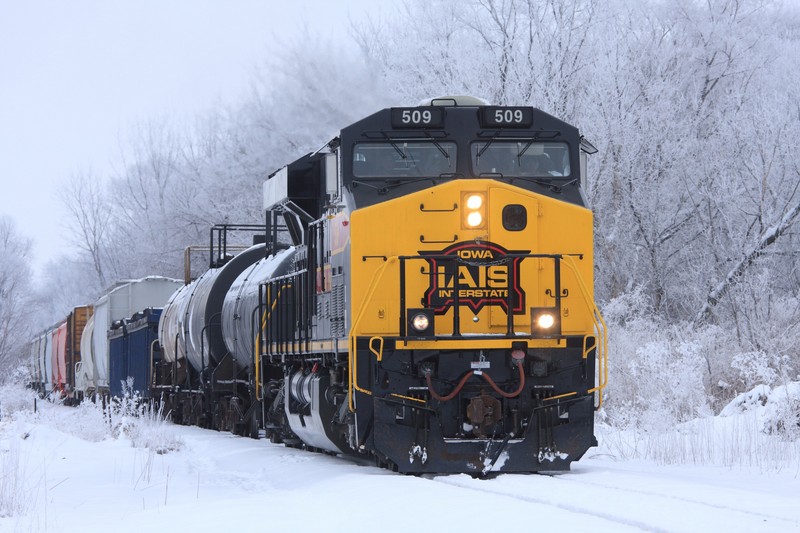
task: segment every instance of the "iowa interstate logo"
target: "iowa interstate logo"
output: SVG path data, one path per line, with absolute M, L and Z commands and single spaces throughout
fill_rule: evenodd
M 429 263 L 429 286 L 424 295 L 424 305 L 429 308 L 433 308 L 436 315 L 445 314 L 454 304 L 457 289 L 459 305 L 468 307 L 477 314 L 484 306 L 499 306 L 508 314 L 509 300 L 509 290 L 511 293 L 513 314 L 523 314 L 525 309 L 525 294 L 521 287 L 519 271 L 519 266 L 524 257 L 513 257 L 513 255 L 524 255 L 530 251 L 509 251 L 496 243 L 468 241 L 454 244 L 439 252 L 423 251 L 418 252 Z

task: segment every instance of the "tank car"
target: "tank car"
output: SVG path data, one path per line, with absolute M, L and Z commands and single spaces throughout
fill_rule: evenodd
M 594 410 L 601 404 L 606 375 L 606 330 L 593 296 L 593 220 L 582 191 L 587 154 L 596 151 L 572 126 L 540 110 L 523 106 L 490 106 L 473 98 L 447 97 L 413 107 L 384 109 L 345 128 L 323 150 L 306 156 L 274 172 L 264 184 L 264 204 L 268 220 L 267 261 L 289 261 L 289 268 L 263 272 L 264 280 L 248 280 L 250 294 L 260 293 L 257 311 L 250 302 L 223 307 L 223 324 L 234 315 L 239 321 L 235 351 L 253 370 L 256 397 L 263 400 L 263 425 L 271 438 L 331 452 L 372 458 L 377 464 L 405 473 L 452 473 L 525 472 L 564 470 L 594 445 Z M 284 224 L 292 246 L 279 246 L 278 221 Z M 258 314 L 247 331 L 248 315 Z
M 227 244 L 231 233 L 254 232 L 260 235 L 254 240 L 263 241 L 264 225 L 222 225 L 212 227 L 209 251 L 209 269 L 194 280 L 186 279 L 186 284 L 173 293 L 164 307 L 158 329 L 161 358 L 154 363 L 153 396 L 162 399 L 164 412 L 169 412 L 175 422 L 231 431 L 258 436 L 260 410 L 253 394 L 253 380 L 246 367 L 237 364 L 235 352 L 227 348 L 223 333 L 223 305 L 232 286 L 242 272 L 246 271 L 266 255 L 264 244 L 256 244 L 244 250 Z

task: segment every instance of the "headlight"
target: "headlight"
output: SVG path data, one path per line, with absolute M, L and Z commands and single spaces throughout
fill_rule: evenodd
M 474 210 L 478 209 L 482 206 L 483 202 L 482 196 L 477 194 L 473 194 L 467 198 L 467 202 L 466 204 L 468 209 Z
M 412 319 L 411 324 L 414 329 L 420 332 L 426 330 L 429 326 L 429 318 L 424 314 L 416 314 Z
M 485 225 L 486 217 L 486 208 L 485 193 L 475 192 L 464 192 L 461 197 L 462 201 L 462 226 L 468 229 L 477 229 L 481 228 Z
M 481 225 L 482 221 L 482 215 L 478 212 L 473 212 L 468 214 L 467 218 L 467 222 L 470 227 L 477 227 Z

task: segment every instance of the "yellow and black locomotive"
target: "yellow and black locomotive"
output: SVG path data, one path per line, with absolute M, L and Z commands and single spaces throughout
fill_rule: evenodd
M 470 97 L 437 98 L 417 107 L 385 109 L 347 127 L 320 152 L 307 155 L 272 174 L 263 187 L 268 231 L 265 256 L 232 288 L 234 302 L 257 298 L 257 308 L 229 311 L 240 323 L 239 339 L 248 339 L 250 355 L 239 358 L 254 378 L 254 397 L 262 406 L 261 421 L 271 439 L 331 452 L 370 457 L 383 466 L 405 473 L 461 472 L 475 474 L 564 470 L 594 445 L 594 410 L 601 404 L 606 375 L 606 331 L 593 296 L 593 221 L 582 192 L 586 154 L 595 151 L 573 126 L 532 107 L 490 106 Z

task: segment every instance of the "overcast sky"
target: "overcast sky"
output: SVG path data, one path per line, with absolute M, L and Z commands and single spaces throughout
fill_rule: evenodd
M 12 216 L 20 232 L 34 240 L 36 269 L 48 259 L 68 250 L 61 206 L 57 200 L 59 185 L 79 170 L 107 176 L 119 152 L 120 140 L 135 122 L 162 119 L 189 120 L 222 103 L 234 103 L 246 92 L 253 69 L 284 41 L 301 41 L 306 31 L 320 34 L 324 39 L 349 40 L 349 24 L 376 15 L 380 2 L 365 0 L 110 0 L 0 0 L 0 213 Z

